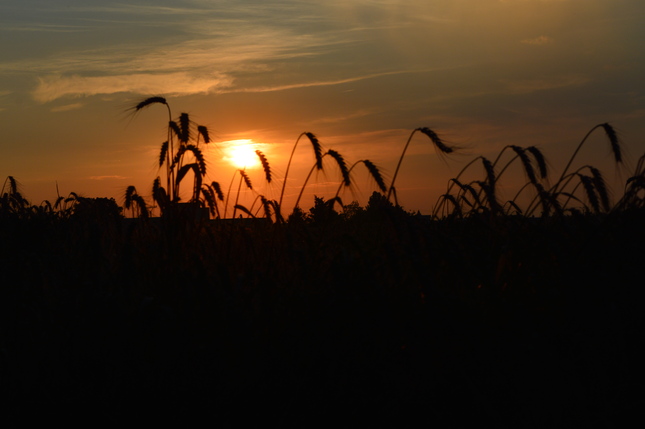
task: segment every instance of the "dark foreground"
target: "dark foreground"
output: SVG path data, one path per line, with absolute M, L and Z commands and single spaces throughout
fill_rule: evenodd
M 645 407 L 643 374 L 645 217 L 640 210 L 600 217 L 582 216 L 542 220 L 508 217 L 434 222 L 394 212 L 280 225 L 259 223 L 195 224 L 94 219 L 40 220 L 3 219 L 0 228 L 0 393 L 5 399 L 2 419 L 100 425 L 178 423 L 203 419 L 211 426 L 274 422 L 284 425 L 304 425 L 474 423 L 487 426 L 542 427 L 616 426 Z

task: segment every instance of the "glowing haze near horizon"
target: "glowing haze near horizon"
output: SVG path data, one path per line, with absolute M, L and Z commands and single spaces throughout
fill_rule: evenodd
M 645 2 L 638 0 L 534 0 L 220 1 L 193 0 L 112 2 L 91 0 L 3 0 L 0 9 L 0 174 L 17 178 L 23 193 L 32 203 L 56 199 L 56 183 L 61 196 L 73 192 L 90 197 L 113 197 L 121 204 L 126 186 L 133 185 L 146 197 L 158 172 L 156 163 L 168 116 L 162 106 L 151 106 L 133 117 L 127 109 L 150 95 L 166 96 L 175 116 L 186 111 L 196 123 L 208 126 L 213 140 L 206 150 L 210 178 L 227 190 L 234 174 L 231 147 L 244 143 L 265 153 L 275 174 L 270 186 L 258 166 L 247 168 L 256 191 L 277 200 L 293 143 L 303 130 L 316 134 L 325 148 L 338 150 L 349 163 L 368 158 L 381 168 L 388 184 L 411 130 L 427 126 L 465 153 L 441 160 L 428 139 L 421 134 L 414 137 L 396 182 L 400 203 L 407 209 L 428 213 L 448 182 L 473 156 L 482 155 L 493 159 L 504 145 L 539 146 L 557 175 L 585 133 L 598 123 L 609 122 L 616 128 L 634 160 L 645 152 L 644 27 Z M 309 143 L 303 139 L 294 157 L 284 198 L 293 203 L 314 160 Z M 616 179 L 603 133 L 596 134 L 582 152 L 578 163 L 599 166 L 609 180 Z M 331 199 L 339 183 L 338 171 L 329 163 L 325 172 L 311 178 L 301 207 L 310 207 L 314 194 Z M 360 165 L 355 168 L 353 192 L 341 193 L 344 203 L 357 199 L 362 205 L 376 188 Z M 500 185 L 510 187 L 522 180 L 519 171 Z M 247 192 L 240 201 L 250 205 L 253 195 Z

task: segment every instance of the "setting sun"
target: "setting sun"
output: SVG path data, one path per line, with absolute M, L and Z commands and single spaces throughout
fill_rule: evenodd
M 240 140 L 235 140 L 227 142 L 229 146 L 226 151 L 225 159 L 234 166 L 241 169 L 248 168 L 252 168 L 258 166 L 260 163 L 259 159 L 256 153 L 255 154 L 256 146 L 251 139 L 242 139 Z

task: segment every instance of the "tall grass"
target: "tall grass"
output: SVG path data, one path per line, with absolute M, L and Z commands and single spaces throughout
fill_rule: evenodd
M 194 124 L 187 113 L 181 113 L 177 119 L 173 121 L 171 109 L 164 97 L 148 97 L 133 108 L 134 114 L 157 103 L 166 106 L 168 114 L 167 139 L 161 145 L 158 160 L 159 169 L 165 167 L 165 177 L 166 187 L 161 186 L 161 176 L 153 181 L 153 199 L 161 209 L 162 215 L 170 209 L 171 212 L 180 200 L 180 185 L 188 173 L 193 172 L 193 184 L 192 195 L 189 202 L 209 206 L 212 212 L 218 210 L 210 204 L 216 204 L 208 186 L 203 187 L 203 181 L 207 173 L 206 161 L 199 144 L 209 144 L 211 141 L 208 129 L 204 126 Z

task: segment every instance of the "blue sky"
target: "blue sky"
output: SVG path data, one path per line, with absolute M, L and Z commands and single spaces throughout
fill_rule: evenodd
M 187 111 L 195 122 L 208 126 L 214 139 L 207 152 L 211 179 L 227 186 L 235 168 L 226 162 L 230 141 L 250 140 L 267 155 L 278 180 L 272 185 L 262 184 L 261 173 L 250 170 L 259 192 L 276 199 L 292 144 L 302 131 L 314 132 L 326 147 L 338 150 L 350 162 L 370 158 L 391 178 L 407 137 L 415 127 L 429 127 L 450 142 L 463 148 L 463 153 L 442 161 L 422 136 L 415 137 L 397 179 L 400 201 L 406 208 L 428 213 L 447 182 L 475 155 L 493 158 L 507 144 L 540 146 L 555 171 L 562 167 L 584 134 L 597 123 L 608 122 L 615 126 L 634 160 L 645 152 L 644 48 L 645 3 L 638 0 L 545 0 L 305 1 L 54 1 L 4 0 L 0 6 L 0 128 L 2 132 L 0 174 L 17 177 L 26 196 L 35 203 L 56 197 L 56 182 L 62 195 L 72 191 L 88 196 L 110 196 L 121 202 L 124 189 L 133 183 L 145 196 L 158 173 L 154 162 L 165 133 L 165 111 L 151 108 L 132 118 L 126 110 L 148 95 L 165 95 L 176 115 Z M 596 164 L 610 180 L 615 178 L 606 143 L 601 133 L 590 141 L 578 162 Z M 313 161 L 307 147 L 299 148 L 287 188 L 287 198 L 296 196 Z M 311 195 L 333 196 L 338 178 L 332 167 L 306 188 Z M 356 198 L 363 203 L 375 187 L 362 172 L 357 175 L 354 194 L 343 194 L 346 203 Z M 505 184 L 509 189 L 523 180 L 519 174 Z

